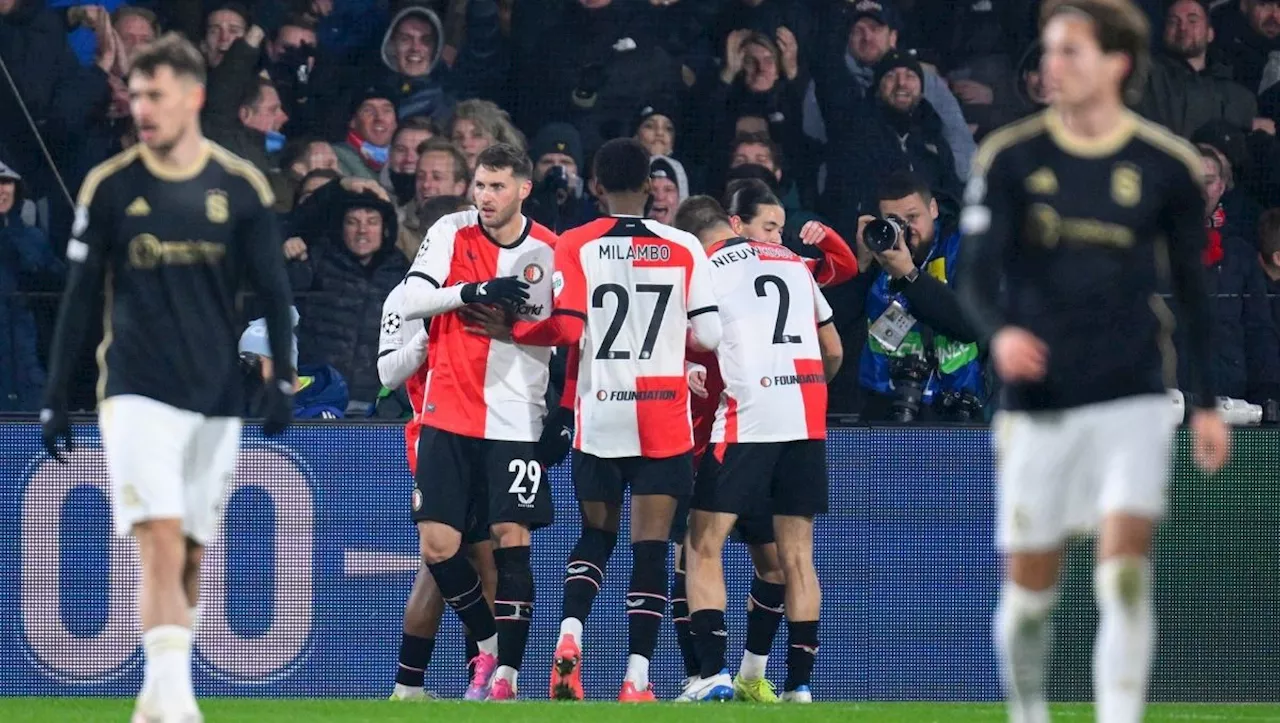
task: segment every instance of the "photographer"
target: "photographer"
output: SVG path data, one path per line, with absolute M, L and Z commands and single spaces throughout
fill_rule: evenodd
M 872 260 L 865 276 L 871 280 L 866 299 L 867 340 L 860 360 L 859 383 L 865 398 L 861 414 L 863 421 L 966 421 L 983 419 L 984 386 L 976 334 L 962 314 L 952 285 L 961 235 L 950 219 L 940 219 L 937 203 L 927 185 L 914 175 L 900 171 L 883 180 L 878 195 L 879 217 L 860 217 L 857 241 L 860 256 Z
M 571 125 L 564 123 L 550 123 L 543 127 L 534 138 L 530 154 L 534 167 L 534 189 L 523 205 L 523 213 L 558 234 L 592 220 L 598 215 L 594 201 L 586 192 L 584 180 L 579 172 L 583 161 L 582 143 L 578 131 Z

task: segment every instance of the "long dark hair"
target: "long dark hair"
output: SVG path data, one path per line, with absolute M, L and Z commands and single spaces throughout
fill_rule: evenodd
M 727 186 L 723 205 L 730 216 L 737 216 L 745 223 L 750 223 L 759 213 L 760 207 L 770 205 L 782 207 L 782 203 L 776 195 L 764 181 L 753 178 L 734 180 Z

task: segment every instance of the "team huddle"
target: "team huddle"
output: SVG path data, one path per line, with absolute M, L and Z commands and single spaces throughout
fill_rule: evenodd
M 529 533 L 553 521 L 545 470 L 573 449 L 572 467 L 583 530 L 566 563 L 561 626 L 548 692 L 555 699 L 582 699 L 583 630 L 616 543 L 624 497 L 630 490 L 632 573 L 626 601 L 630 653 L 618 698 L 629 703 L 655 700 L 648 672 L 669 598 L 669 543 L 678 545 L 677 588 L 670 590 L 688 674 L 681 700 L 778 700 L 762 672 L 784 608 L 789 616 L 788 676 L 782 699 L 806 703 L 818 637 L 820 595 L 813 563 L 813 517 L 826 511 L 826 381 L 840 368 L 841 352 L 831 313 L 806 260 L 782 246 L 744 239 L 720 204 L 707 196 L 687 199 L 676 216 L 676 229 L 642 217 L 649 190 L 649 156 L 636 141 L 621 139 L 604 144 L 595 157 L 595 180 L 610 215 L 557 237 L 519 212 L 531 188 L 531 163 L 519 150 L 499 143 L 480 154 L 472 191 L 475 208 L 444 216 L 431 227 L 406 278 L 385 303 L 379 366 L 385 384 L 406 384 L 415 410 L 405 436 L 416 483 L 410 501 L 424 563 L 408 603 L 394 699 L 419 699 L 443 603 L 455 610 L 473 647 L 467 700 L 514 699 L 535 603 Z M 773 574 L 753 589 L 749 642 L 742 672 L 730 678 L 725 661 L 725 587 L 720 561 L 723 544 L 739 519 L 753 522 L 750 541 Z M 566 348 L 566 379 L 558 408 L 547 409 L 552 347 Z
M 731 187 L 725 208 L 705 195 L 685 200 L 670 227 L 643 217 L 649 197 L 649 157 L 636 141 L 606 142 L 595 154 L 592 190 L 610 214 L 558 237 L 519 213 L 531 189 L 531 160 L 502 143 L 480 153 L 468 208 L 432 224 L 407 277 L 386 300 L 377 370 L 386 386 L 405 386 L 415 409 L 406 436 L 422 565 L 407 604 L 394 699 L 420 698 L 443 608 L 452 607 L 470 639 L 468 700 L 514 700 L 537 597 L 530 562 L 531 532 L 554 520 L 546 469 L 571 454 L 582 533 L 566 561 L 560 630 L 547 692 L 554 699 L 582 700 L 583 631 L 615 546 L 628 489 L 633 566 L 626 596 L 629 653 L 619 701 L 653 701 L 648 668 L 669 601 L 688 677 L 679 700 L 778 700 L 763 672 L 784 612 L 789 640 L 783 700 L 809 703 L 821 598 L 813 555 L 813 519 L 827 511 L 826 384 L 840 367 L 843 350 L 820 286 L 840 283 L 858 271 L 848 244 L 821 224 L 806 224 L 800 238 L 824 257 L 804 259 L 742 222 L 779 203 L 764 184 Z M 1065 541 L 1081 529 L 1099 532 L 1095 586 L 1100 622 L 1093 664 L 1098 721 L 1132 723 L 1142 720 L 1155 642 L 1150 554 L 1164 505 L 1175 420 L 1168 414 L 1169 314 L 1158 292 L 1167 280 L 1185 315 L 1194 373 L 1190 422 L 1197 464 L 1212 474 L 1227 462 L 1231 438 L 1214 405 L 1211 314 L 1204 284 L 1200 162 L 1185 142 L 1125 109 L 1124 95 L 1140 85 L 1149 34 L 1143 14 L 1128 0 L 1046 0 L 1041 11 L 1044 72 L 1053 94 L 1052 107 L 991 135 L 978 153 L 961 220 L 965 243 L 960 298 L 1004 386 L 996 433 L 997 543 L 1006 563 L 993 632 L 1011 723 L 1045 723 L 1050 719 L 1045 674 Z M 263 433 L 278 434 L 290 421 L 296 379 L 290 349 L 290 295 L 268 183 L 251 165 L 206 140 L 198 128 L 206 75 L 202 57 L 187 41 L 169 34 L 137 54 L 129 78 L 131 110 L 141 143 L 92 170 L 81 189 L 41 419 L 44 445 L 61 462 L 72 446 L 66 389 L 99 299 L 104 303 L 98 412 L 117 532 L 135 538 L 140 557 L 139 610 L 146 666 L 134 713 L 135 723 L 201 723 L 190 672 L 192 633 L 198 623 L 203 545 L 216 535 L 240 440 L 236 295 L 247 282 L 263 296 L 273 356 Z M 750 548 L 754 568 L 743 662 L 734 677 L 726 665 L 724 542 L 734 530 Z M 559 405 L 547 403 L 554 349 L 566 349 Z M 670 543 L 677 545 L 674 585 L 667 566 Z

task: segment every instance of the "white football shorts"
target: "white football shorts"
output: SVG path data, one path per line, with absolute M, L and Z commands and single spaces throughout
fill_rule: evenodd
M 1071 535 L 1095 531 L 1104 517 L 1112 513 L 1125 513 L 1157 520 L 1165 513 L 1173 435 L 1179 419 L 1168 395 L 1140 395 L 1062 410 L 1034 411 L 1001 411 L 992 419 L 997 461 L 997 545 L 1002 552 L 1034 552 L 1060 549 Z
M 239 449 L 241 422 L 239 418 L 207 417 L 138 395 L 122 395 L 107 398 L 99 405 L 99 426 L 112 488 L 112 505 L 117 535 L 128 536 L 136 523 L 157 519 L 182 519 L 184 533 L 197 543 L 206 544 L 216 536 L 220 525 L 224 494 L 233 477 Z

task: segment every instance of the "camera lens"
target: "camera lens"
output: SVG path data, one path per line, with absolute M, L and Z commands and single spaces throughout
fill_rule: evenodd
M 876 219 L 868 222 L 863 231 L 863 240 L 867 247 L 875 253 L 882 253 L 891 249 L 895 245 L 900 228 L 890 219 Z

